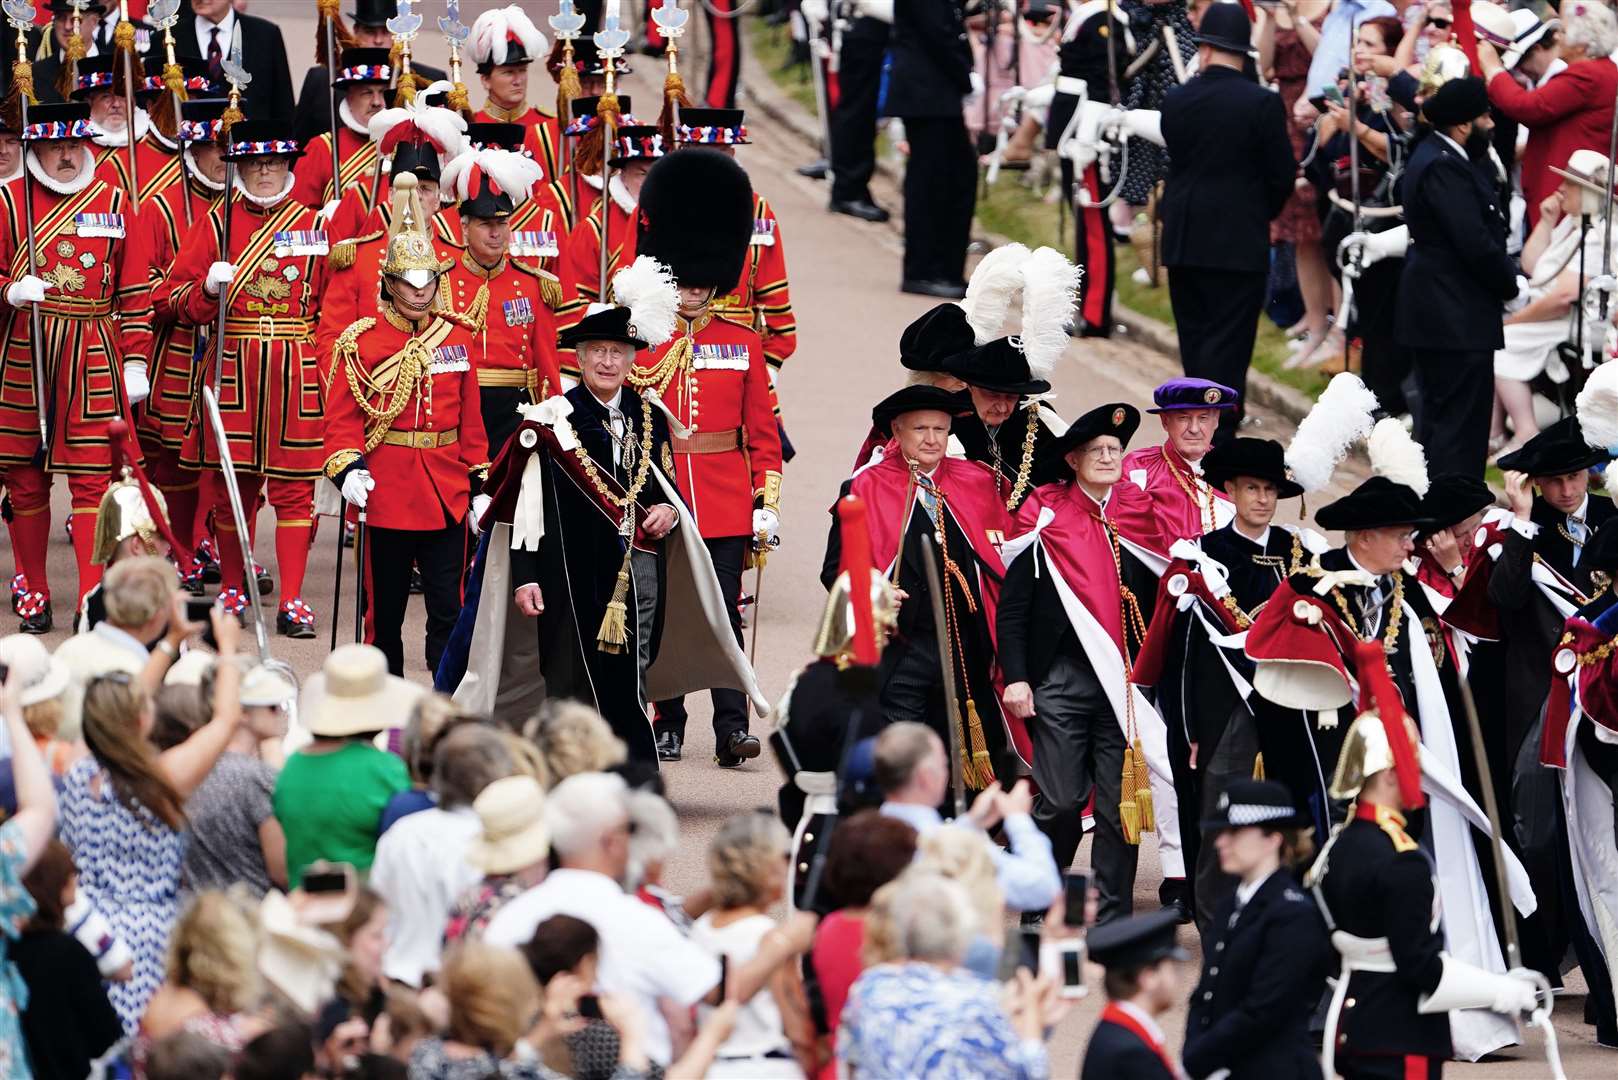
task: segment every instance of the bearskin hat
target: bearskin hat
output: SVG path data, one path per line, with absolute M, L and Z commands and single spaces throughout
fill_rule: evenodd
M 721 151 L 689 147 L 660 159 L 650 168 L 640 194 L 637 254 L 649 255 L 668 267 L 681 286 L 730 290 L 739 280 L 753 232 L 753 192 L 745 170 Z

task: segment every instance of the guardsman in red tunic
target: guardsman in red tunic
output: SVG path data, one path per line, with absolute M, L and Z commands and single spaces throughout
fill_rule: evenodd
M 14 600 L 26 633 L 46 633 L 53 627 L 45 561 L 50 521 L 50 474 L 66 474 L 78 528 L 74 532 L 80 596 L 99 581 L 99 568 L 93 564 L 93 517 L 108 483 L 111 459 L 105 424 L 114 418 L 129 419 L 129 403 L 143 400 L 149 389 L 146 368 L 152 350 L 149 256 L 133 221 L 125 192 L 96 178 L 87 104 L 67 103 L 33 107 L 24 137 L 27 173 L 20 182 L 0 186 L 0 294 L 5 298 L 6 335 L 0 377 L 0 482 L 7 487 L 13 510 L 8 526 L 19 570 L 27 579 Z M 41 464 L 41 411 L 36 396 L 34 348 L 47 394 L 48 434 Z M 36 273 L 31 275 L 24 198 L 31 198 Z M 38 303 L 40 334 L 32 333 L 30 306 Z
M 532 264 L 560 278 L 563 270 L 568 239 L 567 220 L 551 196 L 549 186 L 543 180 L 529 198 L 519 204 L 508 220 L 512 235 L 513 254 L 519 254 Z M 466 144 L 472 150 L 499 149 L 517 153 L 533 162 L 543 171 L 543 166 L 527 149 L 524 143 L 524 129 L 520 124 L 474 121 L 467 126 Z M 463 243 L 459 218 L 452 206 L 440 212 L 434 219 L 435 231 L 441 240 L 457 246 Z
M 388 49 L 352 48 L 344 50 L 333 82 L 343 95 L 337 106 L 339 131 L 322 133 L 309 143 L 306 155 L 296 168 L 294 198 L 318 210 L 340 199 L 349 188 L 359 188 L 363 211 L 369 212 L 372 205 L 372 187 L 378 167 L 378 149 L 369 129 L 369 122 L 386 105 L 386 91 L 392 77 Z M 333 186 L 331 141 L 337 137 L 342 180 L 339 185 Z
M 556 310 L 562 306 L 563 294 L 560 280 L 518 255 L 509 221 L 542 178 L 539 166 L 530 158 L 509 151 L 492 149 L 465 153 L 450 163 L 444 174 L 445 187 L 460 201 L 456 219 L 465 241 L 443 281 L 454 310 L 472 326 L 474 335 L 473 363 L 480 389 L 481 411 L 492 457 L 496 455 L 521 421 L 517 409 L 562 392 L 557 350 Z
M 357 236 L 380 236 L 385 233 L 391 216 L 391 175 L 408 169 L 417 175 L 417 195 L 429 215 L 439 208 L 439 178 L 443 166 L 465 148 L 466 121 L 457 113 L 435 102 L 442 99 L 438 91 L 451 85 L 438 82 L 401 107 L 382 110 L 370 119 L 369 130 L 386 164 L 374 207 L 366 208 L 370 193 L 368 186 L 354 186 L 345 191 L 335 211 L 327 217 L 327 229 L 335 244 Z
M 1167 439 L 1163 444 L 1134 450 L 1123 459 L 1124 478 L 1148 493 L 1172 534 L 1168 540 L 1194 540 L 1228 523 L 1235 514 L 1230 500 L 1201 477 L 1201 459 L 1211 448 L 1221 410 L 1236 409 L 1240 396 L 1231 388 L 1207 380 L 1183 377 L 1170 380 L 1154 389 L 1154 407 L 1146 411 L 1159 415 Z
M 609 159 L 612 171 L 608 186 L 608 278 L 634 261 L 637 254 L 636 212 L 641 188 L 653 163 L 664 156 L 668 148 L 655 125 L 627 124 L 616 129 Z M 600 300 L 601 205 L 603 196 L 596 195 L 588 215 L 575 226 L 568 242 L 566 269 L 561 276 L 583 301 L 596 302 Z M 570 359 L 565 357 L 564 375 L 576 380 L 577 372 Z
M 783 364 L 796 350 L 796 325 L 792 310 L 783 241 L 777 219 L 766 198 L 754 190 L 753 233 L 741 277 L 731 291 L 715 300 L 715 310 L 753 326 L 761 335 L 773 382 Z M 734 157 L 734 146 L 749 144 L 743 109 L 710 109 L 682 108 L 677 141 L 681 146 L 708 145 Z
M 711 150 L 699 148 L 668 156 L 648 172 L 637 250 L 667 265 L 681 288 L 675 338 L 639 355 L 630 379 L 637 390 L 653 389 L 674 415 L 672 444 L 676 482 L 709 549 L 731 621 L 740 642 L 739 594 L 750 543 L 773 544 L 779 523 L 781 444 L 772 410 L 762 343 L 751 327 L 715 315 L 710 309 L 714 294 L 737 280 L 752 230 L 752 192 L 745 173 L 733 160 Z M 760 753 L 760 741 L 748 732 L 746 696 L 737 691 L 713 689 L 716 760 L 721 767 L 733 768 Z M 657 737 L 660 758 L 679 760 L 686 716 L 683 700 L 658 701 Z
M 166 283 L 190 223 L 205 217 L 224 189 L 225 162 L 218 138 L 225 99 L 207 99 L 184 102 L 178 136 L 182 146 L 184 181 L 167 187 L 143 204 L 137 227 L 145 234 L 153 268 L 154 343 L 151 392 L 137 421 L 137 433 L 149 474 L 164 496 L 177 538 L 184 550 L 194 550 L 202 473 L 181 468 L 180 455 L 185 429 L 200 390 L 203 368 L 196 363 L 199 329 L 179 318 Z M 200 587 L 201 561 L 181 570 Z M 210 496 L 203 511 L 213 504 Z
M 474 22 L 468 48 L 486 94 L 485 107 L 473 116 L 474 122 L 516 123 L 524 128 L 524 147 L 543 168 L 546 186 L 534 196 L 557 214 L 559 232 L 572 220 L 568 195 L 561 178 L 564 165 L 560 127 L 557 117 L 528 103 L 530 66 L 546 52 L 546 38 L 521 9 L 515 5 L 482 13 Z
M 140 187 L 139 202 L 143 205 L 181 179 L 180 147 L 176 134 L 170 93 L 161 78 L 162 61 L 150 59 L 137 75 L 134 127 Z M 100 178 L 129 190 L 133 189 L 127 145 L 130 129 L 122 83 L 122 57 L 115 53 L 79 61 L 78 86 L 72 98 L 89 103 Z M 182 69 L 183 84 L 188 93 L 204 98 L 211 89 L 204 62 L 187 58 Z M 161 124 L 150 111 L 155 101 L 163 103 Z
M 420 568 L 427 619 L 425 658 L 428 671 L 435 671 L 462 605 L 462 583 L 468 559 L 468 528 L 482 509 L 481 482 L 487 474 L 488 448 L 480 414 L 472 334 L 460 318 L 437 305 L 445 266 L 422 223 L 407 173 L 395 178 L 392 234 L 381 266 L 383 295 L 376 318 L 362 318 L 344 331 L 336 343 L 325 430 L 325 474 L 340 487 L 346 500 L 361 510 L 367 530 L 373 643 L 387 656 L 391 672 L 403 675 L 404 647 L 401 634 L 413 566 Z
M 323 387 L 314 345 L 314 333 L 325 282 L 328 242 L 316 212 L 294 198 L 292 165 L 303 149 L 277 125 L 245 120 L 229 128 L 227 158 L 237 166 L 236 191 L 197 222 L 184 241 L 166 287 L 168 302 L 180 321 L 212 331 L 225 304 L 223 353 L 213 341 L 200 359 L 198 377 L 215 385 L 244 506 L 254 506 L 262 487 L 276 513 L 276 548 L 280 590 L 277 632 L 294 637 L 313 637 L 315 614 L 300 594 L 313 530 L 314 483 L 322 466 Z M 212 485 L 224 607 L 239 613 L 245 606 L 242 541 L 235 531 L 224 484 Z M 181 465 L 194 470 L 217 470 L 220 458 L 215 436 L 200 405 L 194 406 L 184 432 Z M 223 250 L 226 213 L 230 213 L 229 252 Z

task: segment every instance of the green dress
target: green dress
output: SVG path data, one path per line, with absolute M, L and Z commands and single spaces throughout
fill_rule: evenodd
M 316 860 L 349 863 L 362 875 L 373 863 L 381 813 L 391 798 L 411 785 L 403 759 L 356 740 L 331 753 L 297 752 L 287 761 L 278 778 L 273 797 L 273 809 L 285 835 L 287 862 L 291 887 L 298 887 L 305 869 Z

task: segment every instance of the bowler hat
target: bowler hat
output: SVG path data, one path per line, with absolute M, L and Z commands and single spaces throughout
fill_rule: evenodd
M 1298 812 L 1292 796 L 1284 785 L 1275 781 L 1244 779 L 1230 784 L 1219 796 L 1212 814 L 1202 819 L 1201 829 L 1207 831 L 1254 826 L 1276 828 L 1307 825 L 1310 821 Z
M 1452 527 L 1495 504 L 1496 500 L 1493 490 L 1481 479 L 1467 474 L 1449 473 L 1434 477 L 1423 500 L 1423 513 L 1429 520 L 1428 530 L 1435 531 Z
M 953 373 L 947 363 L 950 357 L 974 348 L 974 335 L 963 308 L 955 302 L 945 302 L 937 305 L 910 323 L 902 333 L 900 341 L 900 359 L 903 366 L 912 371 Z
M 1127 971 L 1148 967 L 1164 959 L 1186 960 L 1189 955 L 1175 942 L 1180 912 L 1170 907 L 1140 915 L 1117 919 L 1091 929 L 1088 934 L 1087 945 L 1091 959 L 1110 970 Z
M 1379 475 L 1373 475 L 1348 495 L 1322 507 L 1315 514 L 1316 523 L 1325 530 L 1358 530 L 1399 526 L 1424 527 L 1430 524 L 1421 499 L 1412 488 Z
M 1113 403 L 1100 406 L 1078 417 L 1060 437 L 1048 441 L 1047 456 L 1058 458 L 1100 436 L 1111 435 L 1119 439 L 1122 446 L 1126 448 L 1130 439 L 1138 427 L 1141 415 L 1138 409 L 1125 403 Z
M 1531 477 L 1556 476 L 1572 473 L 1605 464 L 1611 460 L 1611 454 L 1605 449 L 1591 447 L 1586 441 L 1576 416 L 1568 416 L 1543 429 L 1516 451 L 1498 458 L 1497 465 L 1503 471 L 1523 472 Z
M 1170 380 L 1158 386 L 1153 393 L 1154 406 L 1146 411 L 1155 414 L 1179 410 L 1236 408 L 1240 395 L 1235 389 L 1213 381 L 1199 378 L 1179 377 Z
M 1251 34 L 1252 24 L 1242 6 L 1233 2 L 1216 2 L 1205 9 L 1200 25 L 1192 40 L 1199 45 L 1207 45 L 1221 51 L 1242 54 L 1252 53 Z
M 891 435 L 893 422 L 897 417 L 910 412 L 927 410 L 944 412 L 953 418 L 970 412 L 972 408 L 969 396 L 963 393 L 949 391 L 931 385 L 913 385 L 902 388 L 881 401 L 872 409 L 872 423 L 884 434 Z
M 1213 448 L 1202 460 L 1203 474 L 1208 483 L 1215 488 L 1222 488 L 1225 483 L 1241 476 L 1268 481 L 1276 485 L 1278 498 L 1291 498 L 1303 494 L 1303 487 L 1292 479 L 1284 458 L 1284 450 L 1280 443 L 1274 440 L 1251 438 L 1237 438 Z

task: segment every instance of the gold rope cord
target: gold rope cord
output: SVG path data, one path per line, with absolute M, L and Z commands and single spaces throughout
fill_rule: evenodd
M 1149 767 L 1143 750 L 1133 705 L 1132 659 L 1130 643 L 1132 637 L 1138 647 L 1145 642 L 1147 629 L 1136 595 L 1124 582 L 1119 541 L 1116 526 L 1098 512 L 1091 515 L 1101 524 L 1108 541 L 1118 582 L 1123 626 L 1121 649 L 1125 672 L 1124 692 L 1126 709 L 1125 726 L 1126 743 L 1121 784 L 1120 817 L 1126 843 L 1138 845 L 1141 833 L 1155 831 L 1155 814 L 1150 785 Z

